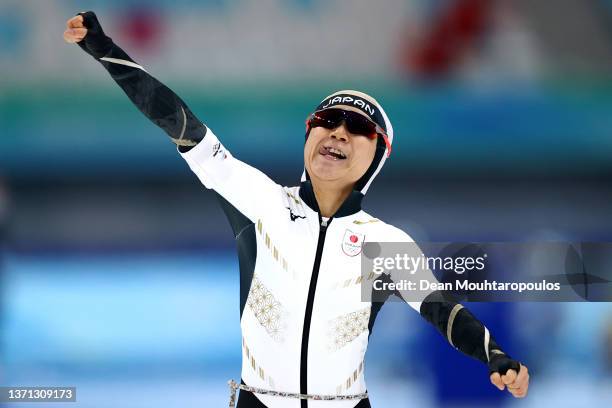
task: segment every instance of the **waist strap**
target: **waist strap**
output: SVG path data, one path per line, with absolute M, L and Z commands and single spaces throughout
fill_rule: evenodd
M 230 380 L 228 383 L 230 390 L 229 408 L 235 408 L 236 404 L 236 391 L 239 389 L 256 394 L 298 399 L 303 400 L 358 400 L 369 398 L 367 392 L 365 393 L 349 395 L 328 395 L 306 394 L 294 393 L 261 389 L 261 388 L 252 387 L 244 384 L 237 384 L 234 380 Z

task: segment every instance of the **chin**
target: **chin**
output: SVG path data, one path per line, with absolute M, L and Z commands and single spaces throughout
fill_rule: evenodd
M 319 180 L 324 181 L 336 181 L 342 179 L 338 175 L 316 172 L 313 174 L 311 174 L 311 178 L 313 177 Z
M 328 171 L 322 170 L 316 171 L 318 170 L 313 169 L 313 171 L 309 172 L 310 176 L 322 181 L 340 181 L 342 178 L 342 174 L 338 174 L 340 173 L 336 171 Z

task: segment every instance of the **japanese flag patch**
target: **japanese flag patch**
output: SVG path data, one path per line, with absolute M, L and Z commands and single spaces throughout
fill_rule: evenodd
M 363 243 L 365 238 L 365 234 L 358 233 L 347 229 L 345 232 L 342 243 L 342 249 L 345 255 L 353 257 L 361 253 Z

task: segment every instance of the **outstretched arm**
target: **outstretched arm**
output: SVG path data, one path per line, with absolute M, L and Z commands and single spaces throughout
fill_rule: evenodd
M 181 151 L 186 151 L 201 141 L 208 130 L 195 116 L 186 105 L 175 93 L 144 70 L 144 68 L 133 60 L 105 34 L 95 14 L 90 11 L 81 13 L 68 20 L 64 37 L 67 42 L 75 42 L 86 52 L 100 62 L 139 110 L 153 122 L 167 133 L 175 144 L 182 146 Z
M 166 132 L 192 170 L 206 187 L 214 190 L 254 223 L 266 211 L 272 211 L 269 201 L 255 200 L 254 196 L 273 197 L 280 192 L 280 187 L 260 171 L 234 158 L 224 147 L 211 130 L 198 120 L 184 102 L 170 89 L 152 76 L 140 65 L 133 60 L 105 34 L 95 14 L 88 10 L 68 20 L 64 38 L 68 43 L 75 43 L 102 64 L 111 76 L 143 114 Z
M 507 386 L 509 392 L 516 397 L 524 397 L 527 392 L 529 381 L 529 376 L 527 368 L 507 355 L 496 342 L 485 326 L 467 309 L 439 291 L 435 291 L 425 298 L 420 307 L 420 314 L 435 327 L 449 342 L 453 346 L 464 353 L 481 361 L 488 366 L 491 382 L 502 391 Z
M 454 347 L 465 354 L 483 362 L 488 367 L 491 381 L 498 389 L 503 390 L 507 387 L 509 392 L 516 397 L 526 397 L 529 381 L 528 368 L 507 355 L 497 343 L 486 327 L 466 308 L 455 300 L 446 292 L 434 290 L 413 290 L 404 288 L 394 292 L 401 298 L 439 331 L 449 342 Z M 437 278 L 427 266 L 416 267 L 417 262 L 413 271 L 406 274 L 406 269 L 398 268 L 392 268 L 388 277 L 392 282 L 397 283 L 404 281 L 415 283 L 415 276 L 430 283 L 438 282 Z M 423 256 L 424 252 L 415 242 L 413 238 L 400 229 L 394 228 L 385 232 L 387 242 L 404 242 L 404 256 L 417 260 Z

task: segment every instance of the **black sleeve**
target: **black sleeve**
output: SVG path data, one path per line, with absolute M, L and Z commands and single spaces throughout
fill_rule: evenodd
M 503 375 L 509 369 L 515 369 L 518 373 L 519 363 L 504 353 L 486 327 L 467 309 L 442 292 L 437 291 L 428 295 L 421 304 L 420 314 L 438 330 L 449 342 L 452 346 L 466 354 L 483 362 L 489 367 L 490 372 L 499 372 Z
M 88 30 L 87 35 L 78 45 L 102 64 L 117 83 L 141 112 L 168 134 L 173 142 L 178 145 L 181 151 L 187 151 L 203 139 L 206 133 L 206 128 L 202 122 L 198 120 L 187 106 L 173 91 L 153 77 L 134 61 L 104 33 L 96 16 L 93 12 L 78 13 L 83 16 L 85 26 Z

